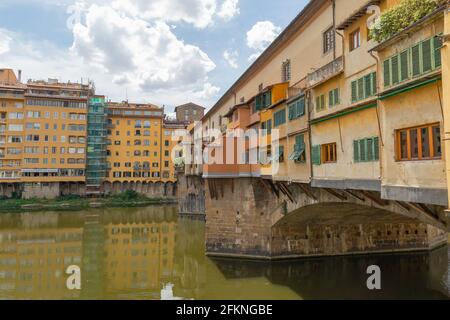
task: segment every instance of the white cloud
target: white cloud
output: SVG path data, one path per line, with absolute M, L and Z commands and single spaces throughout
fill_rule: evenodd
M 204 28 L 210 25 L 213 21 L 213 17 L 216 12 L 217 8 L 216 0 L 132 0 L 115 0 L 112 5 L 115 8 L 132 16 L 139 17 L 146 20 L 151 20 L 155 19 L 167 22 L 175 22 L 182 21 L 193 25 L 198 28 Z
M 240 14 L 240 10 L 238 6 L 239 0 L 224 0 L 217 14 L 220 17 L 226 21 L 230 20 L 235 16 Z
M 215 69 L 215 64 L 202 50 L 177 39 L 168 25 L 161 21 L 150 24 L 141 19 L 122 15 L 111 7 L 93 5 L 89 8 L 86 18 L 86 25 L 77 24 L 73 30 L 74 36 L 74 42 L 71 50 L 88 64 L 110 74 L 114 83 L 119 84 L 139 87 L 142 91 L 167 90 L 186 90 L 194 92 L 203 92 L 208 79 L 208 73 Z
M 247 37 L 246 41 L 248 47 L 256 52 L 249 57 L 249 60 L 252 60 L 259 56 L 272 42 L 279 35 L 281 31 L 280 27 L 276 26 L 270 21 L 260 21 L 255 24 L 247 33 Z
M 224 58 L 232 68 L 237 69 L 238 67 L 237 58 L 238 60 L 239 55 L 237 51 L 235 50 L 233 51 L 228 49 L 224 51 L 223 56 Z
M 12 39 L 6 30 L 2 29 L 0 29 L 0 55 L 1 55 L 9 51 L 10 49 L 10 43 L 12 40 Z

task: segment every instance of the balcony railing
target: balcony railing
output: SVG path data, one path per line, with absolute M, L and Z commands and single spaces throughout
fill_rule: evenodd
M 339 57 L 333 61 L 317 70 L 307 76 L 307 83 L 309 87 L 313 87 L 318 85 L 335 76 L 342 72 L 344 69 L 344 61 L 343 57 Z

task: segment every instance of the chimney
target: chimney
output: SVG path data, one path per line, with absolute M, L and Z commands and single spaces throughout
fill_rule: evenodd
M 21 83 L 22 74 L 22 70 L 18 70 L 18 82 Z

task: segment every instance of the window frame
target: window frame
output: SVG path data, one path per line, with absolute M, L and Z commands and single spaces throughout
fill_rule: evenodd
M 334 143 L 322 144 L 321 147 L 321 163 L 324 164 L 337 163 L 337 144 L 335 141 Z M 330 151 L 333 150 L 334 152 L 334 159 L 330 158 L 333 153 Z
M 395 130 L 395 158 L 396 162 L 426 161 L 435 160 L 439 160 L 443 159 L 442 148 L 442 131 L 441 134 L 441 155 L 437 156 L 435 154 L 434 142 L 433 129 L 437 126 L 441 131 L 441 124 L 438 122 L 429 124 L 409 127 Z M 426 157 L 423 157 L 422 140 L 422 129 L 426 128 L 428 129 L 428 149 L 430 156 Z M 411 141 L 411 130 L 417 130 L 417 143 L 418 153 L 417 158 L 412 158 Z M 406 132 L 406 136 L 407 158 L 402 158 L 401 150 L 402 152 L 401 134 Z
M 332 26 L 329 28 L 324 32 L 323 33 L 323 38 L 322 36 L 323 42 L 323 49 L 322 53 L 325 55 L 330 53 L 335 49 L 336 43 L 336 35 L 335 30 L 333 26 Z
M 350 42 L 349 46 L 350 52 L 351 52 L 361 47 L 361 30 L 362 29 L 358 28 L 351 32 L 349 36 Z M 357 44 L 355 44 L 355 35 L 358 35 L 357 42 Z

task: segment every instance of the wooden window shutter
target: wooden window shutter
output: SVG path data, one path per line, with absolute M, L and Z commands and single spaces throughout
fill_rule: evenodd
M 423 68 L 422 72 L 427 72 L 432 70 L 432 60 L 431 43 L 431 39 L 422 42 L 422 62 Z
M 392 76 L 392 84 L 394 84 L 394 85 L 399 83 L 399 56 L 395 56 L 391 58 L 391 68 L 392 68 L 391 72 Z
M 374 148 L 374 160 L 379 160 L 379 150 L 380 152 L 379 147 L 380 149 L 379 142 L 379 137 L 375 137 L 374 140 L 374 144 L 373 142 Z
M 367 155 L 366 140 L 364 139 L 362 140 L 360 140 L 359 148 L 360 154 L 360 161 L 367 161 Z
M 367 155 L 366 160 L 369 161 L 373 161 L 374 159 L 374 152 L 373 147 L 374 145 L 373 140 L 372 138 L 368 138 L 367 140 L 366 138 L 367 151 Z
M 313 146 L 311 152 L 312 153 L 311 156 L 313 165 L 320 165 L 321 163 L 321 146 L 319 145 L 315 146 Z
M 443 44 L 442 37 L 440 36 L 436 36 L 433 40 L 434 58 L 434 67 L 437 68 L 441 67 L 442 63 L 441 49 Z
M 400 80 L 403 81 L 409 79 L 409 51 L 405 51 L 400 54 Z
M 417 76 L 421 74 L 421 70 L 420 53 L 420 44 L 415 46 L 411 48 L 412 64 L 412 74 L 413 76 Z
M 391 82 L 390 62 L 390 59 L 386 60 L 385 60 L 383 64 L 384 78 L 384 86 L 386 87 L 390 86 Z
M 372 92 L 371 94 L 372 88 L 371 80 L 371 76 L 370 74 L 364 77 L 365 94 L 364 97 L 367 98 L 371 96 L 372 96 Z
M 356 102 L 357 100 L 357 85 L 356 81 L 352 81 L 351 84 L 351 95 L 352 103 Z
M 320 97 L 318 97 L 320 96 L 316 97 L 316 112 L 319 112 L 320 110 Z
M 328 97 L 329 105 L 330 107 L 334 106 L 334 90 L 330 90 L 332 91 L 329 91 L 329 99 Z
M 363 100 L 365 96 L 364 93 L 364 78 L 360 78 L 359 80 L 358 78 L 358 100 Z
M 321 109 L 323 110 L 325 107 L 326 106 L 325 95 L 321 95 Z
M 354 153 L 354 160 L 355 162 L 359 162 L 360 161 L 359 150 L 359 141 L 357 140 L 356 139 L 353 143 L 354 151 L 353 149 Z
M 371 76 L 372 76 L 372 95 L 378 94 L 377 93 L 377 73 L 375 72 L 373 72 Z

